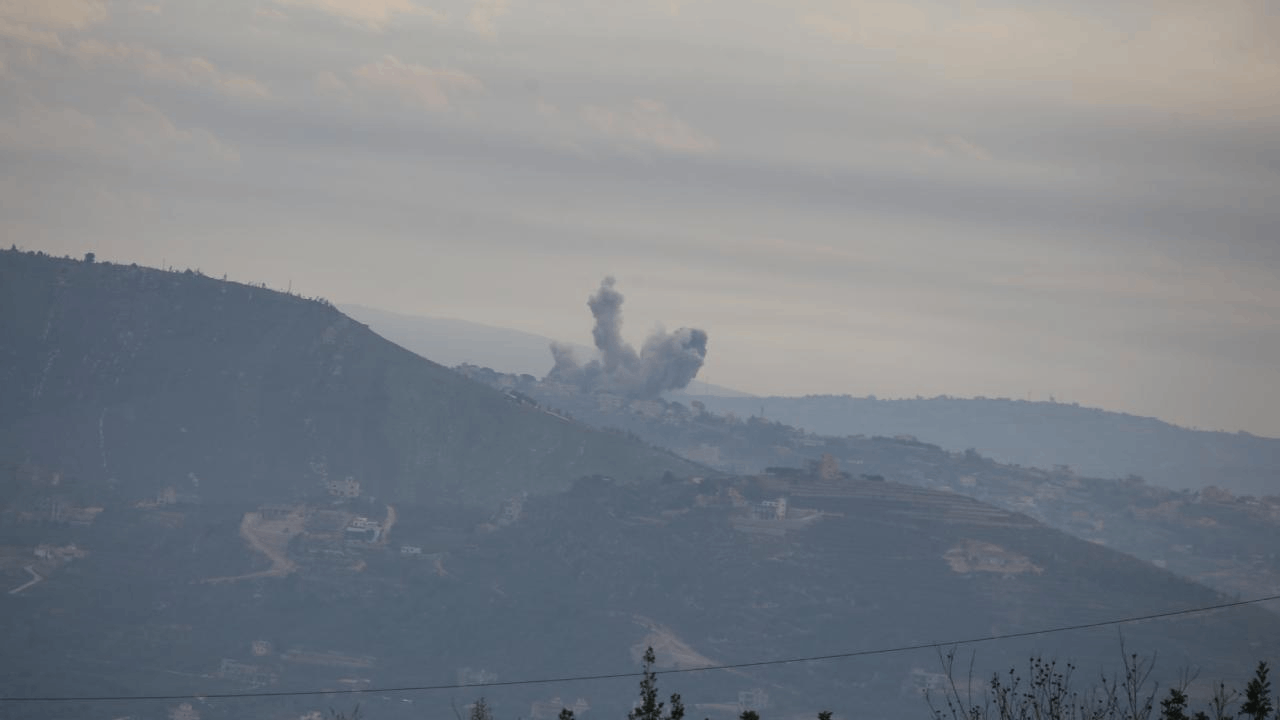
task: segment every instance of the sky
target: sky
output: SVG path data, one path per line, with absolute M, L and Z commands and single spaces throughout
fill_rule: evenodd
M 710 336 L 702 380 L 759 394 L 946 395 L 1049 399 L 1147 415 L 1194 427 L 1280 436 L 1280 4 L 1266 0 L 945 0 L 537 0 L 0 0 L 0 242 L 32 250 L 183 269 L 404 313 L 466 319 L 589 344 L 587 297 L 608 274 L 627 297 L 624 330 L 636 345 L 656 326 L 703 328 Z

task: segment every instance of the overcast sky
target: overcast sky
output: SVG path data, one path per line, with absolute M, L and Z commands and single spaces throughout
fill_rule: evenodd
M 5 246 L 180 268 L 401 312 L 474 320 L 587 343 L 591 321 L 584 300 L 608 273 L 627 297 L 626 332 L 637 345 L 655 325 L 702 327 L 711 337 L 702 379 L 756 393 L 1049 398 L 1154 416 L 1189 426 L 1280 436 L 1280 3 L 1267 0 L 849 0 L 0 0 L 0 226 Z

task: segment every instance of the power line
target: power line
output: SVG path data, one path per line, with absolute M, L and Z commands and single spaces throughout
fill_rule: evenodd
M 912 651 L 1031 637 L 1183 616 L 1280 600 L 1278 594 L 1263 597 L 1180 610 L 1162 612 L 1109 620 L 969 638 L 827 654 L 666 670 L 658 674 L 669 675 L 728 670 L 883 655 Z M 0 702 L 46 702 L 171 701 L 175 700 L 268 698 L 417 692 L 582 682 L 642 677 L 643 672 L 628 672 L 487 682 L 356 689 L 191 694 L 176 695 L 0 697 Z

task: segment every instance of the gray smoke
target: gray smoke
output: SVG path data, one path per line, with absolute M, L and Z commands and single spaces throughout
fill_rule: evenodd
M 638 353 L 621 336 L 623 295 L 616 290 L 614 277 L 606 277 L 597 292 L 589 297 L 588 305 L 596 322 L 591 333 L 600 357 L 580 365 L 569 346 L 553 343 L 551 349 L 555 364 L 546 379 L 574 385 L 586 392 L 604 391 L 636 398 L 654 398 L 664 391 L 686 387 L 702 366 L 706 355 L 707 333 L 698 329 L 682 328 L 670 333 L 658 330 L 645 341 Z

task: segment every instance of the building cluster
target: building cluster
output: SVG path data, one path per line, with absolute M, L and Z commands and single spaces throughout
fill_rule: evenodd
M 527 492 L 511 497 L 503 502 L 492 522 L 495 525 L 500 527 L 508 525 L 518 521 L 523 512 L 524 503 L 527 498 Z
M 767 500 L 749 504 L 748 507 L 752 518 L 760 520 L 786 520 L 788 511 L 788 499 L 784 496 L 780 496 L 774 500 Z
M 58 563 L 68 562 L 74 559 L 82 558 L 87 555 L 86 551 L 79 548 L 73 543 L 63 546 L 57 546 L 46 544 L 41 544 L 35 547 L 33 553 L 36 558 L 47 562 Z
M 351 499 L 358 498 L 361 494 L 361 483 L 353 477 L 349 476 L 343 479 L 329 479 L 325 481 L 325 486 L 328 493 L 334 497 L 344 499 Z
M 372 544 L 378 542 L 382 534 L 383 528 L 381 522 L 362 516 L 356 516 L 348 524 L 344 531 L 344 540 L 348 543 L 359 543 Z

